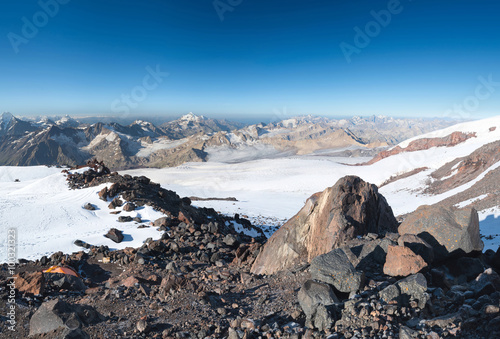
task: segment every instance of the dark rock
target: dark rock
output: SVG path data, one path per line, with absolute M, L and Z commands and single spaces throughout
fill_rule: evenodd
M 81 240 L 75 240 L 74 243 L 77 246 L 82 247 L 87 249 L 91 247 L 91 245 Z
M 142 221 L 143 220 L 139 217 L 135 217 L 131 220 L 138 223 L 141 223 Z
M 126 203 L 123 207 L 123 211 L 125 211 L 130 212 L 135 210 L 136 209 L 136 205 L 132 203 L 128 202 L 130 203 Z
M 333 186 L 320 193 L 316 193 L 308 199 L 304 207 L 291 219 L 277 231 L 269 239 L 256 259 L 251 271 L 255 274 L 271 274 L 305 261 L 310 262 L 315 257 L 342 246 L 352 239 L 370 233 L 382 234 L 386 232 L 396 232 L 398 225 L 390 207 L 383 196 L 379 194 L 376 186 L 368 183 L 356 176 L 347 176 L 342 178 Z
M 306 322 L 310 322 L 315 315 L 318 307 L 320 305 L 330 306 L 339 301 L 332 289 L 328 284 L 321 283 L 310 280 L 307 280 L 302 286 L 298 293 L 298 299 L 299 303 L 303 310 L 307 318 Z
M 397 240 L 399 245 L 407 247 L 413 251 L 416 254 L 421 256 L 427 264 L 431 264 L 434 260 L 434 251 L 431 245 L 430 245 L 424 240 L 416 235 L 412 234 L 403 234 Z
M 455 260 L 446 266 L 450 267 L 451 273 L 456 276 L 464 275 L 468 281 L 476 278 L 480 274 L 484 271 L 485 267 L 481 260 L 478 258 L 465 257 L 461 257 Z
M 94 205 L 90 203 L 86 203 L 83 208 L 87 210 L 94 210 L 96 209 Z
M 479 229 L 479 222 L 477 213 L 475 209 L 455 210 L 438 206 L 429 206 L 425 205 L 420 207 L 413 213 L 408 216 L 399 227 L 398 232 L 401 234 L 413 234 L 417 235 L 433 247 L 436 257 L 440 259 L 447 258 L 451 253 L 458 254 L 469 253 L 475 251 L 482 251 L 484 245 L 480 238 Z
M 231 247 L 236 246 L 238 243 L 238 241 L 235 236 L 231 234 L 227 234 L 224 238 L 223 241 L 225 244 Z
M 399 281 L 392 285 L 388 286 L 379 292 L 380 298 L 387 303 L 395 301 L 403 305 L 408 305 L 411 300 L 418 301 L 418 307 L 423 309 L 429 299 L 429 295 L 426 293 L 427 289 L 427 282 L 425 278 L 421 273 L 417 273 Z
M 117 197 L 115 198 L 114 198 L 108 206 L 109 209 L 115 209 L 117 207 L 122 206 L 123 202 L 122 200 Z
M 79 328 L 82 324 L 89 324 L 94 323 L 100 320 L 99 314 L 90 306 L 72 305 L 60 299 L 54 299 L 43 303 L 33 315 L 30 320 L 30 330 L 29 335 L 44 334 L 61 328 L 65 328 L 72 330 Z
M 133 218 L 129 216 L 121 216 L 119 217 L 118 218 L 118 222 L 129 222 L 133 221 Z
M 495 290 L 500 291 L 500 277 L 493 269 L 489 268 L 479 275 L 470 283 L 470 288 L 475 292 L 473 293 L 480 294 L 481 290 L 485 289 L 488 284 L 491 284 Z
M 119 242 L 123 241 L 124 237 L 121 231 L 115 228 L 113 228 L 108 231 L 108 233 L 104 236 L 110 239 L 116 243 L 121 243 Z
M 361 288 L 364 281 L 364 274 L 356 271 L 346 255 L 341 249 L 336 249 L 328 253 L 316 257 L 312 260 L 310 270 L 312 278 L 333 285 L 338 290 L 345 293 L 353 292 L 357 291 Z
M 76 291 L 85 291 L 86 287 L 81 278 L 77 277 L 73 275 L 60 273 L 46 273 L 45 275 L 48 283 L 49 281 L 53 285 L 59 289 L 71 290 Z

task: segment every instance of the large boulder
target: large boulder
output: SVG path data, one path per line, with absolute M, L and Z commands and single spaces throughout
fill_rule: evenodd
M 259 274 L 271 274 L 302 262 L 309 262 L 315 257 L 342 246 L 348 241 L 371 232 L 378 234 L 397 231 L 398 223 L 394 217 L 392 210 L 375 185 L 366 182 L 355 176 L 347 176 L 342 178 L 333 186 L 322 192 L 312 195 L 301 210 L 276 232 L 272 236 L 267 242 L 258 256 L 252 268 L 252 273 Z
M 346 293 L 358 291 L 361 288 L 364 281 L 364 273 L 357 272 L 342 249 L 336 249 L 328 253 L 317 256 L 312 260 L 310 270 L 312 278 L 332 285 L 339 291 Z
M 469 253 L 475 251 L 482 251 L 484 245 L 480 238 L 479 229 L 479 222 L 477 213 L 475 209 L 466 209 L 458 210 L 437 206 L 431 206 L 425 205 L 419 207 L 415 212 L 409 215 L 399 227 L 398 232 L 401 234 L 413 234 L 417 235 L 433 247 L 436 258 L 441 260 L 450 256 L 450 254 L 460 254 Z
M 42 272 L 35 272 L 31 273 L 25 272 L 21 272 L 21 273 L 14 275 L 15 280 L 16 284 L 16 288 L 19 292 L 31 294 L 36 295 L 40 295 L 44 293 L 45 287 L 45 280 L 44 276 Z
M 47 333 L 60 328 L 75 330 L 86 324 L 96 323 L 101 320 L 101 317 L 92 307 L 84 305 L 73 305 L 59 299 L 54 299 L 43 303 L 33 315 L 30 320 L 30 336 Z

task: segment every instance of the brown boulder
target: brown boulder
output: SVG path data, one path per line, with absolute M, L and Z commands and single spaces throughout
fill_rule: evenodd
M 386 258 L 386 262 L 383 268 L 384 274 L 392 276 L 401 276 L 406 277 L 406 276 L 420 272 L 423 268 L 427 267 L 427 264 L 420 255 L 415 254 L 410 248 L 402 246 L 392 246 L 392 245 L 388 247 L 388 252 Z
M 255 274 L 271 274 L 302 262 L 309 262 L 315 257 L 342 246 L 349 240 L 368 233 L 396 232 L 398 225 L 390 207 L 375 185 L 370 184 L 355 176 L 347 176 L 342 178 L 333 186 L 322 192 L 312 195 L 301 210 L 276 232 L 269 239 L 256 259 L 251 271 Z
M 42 272 L 35 272 L 31 273 L 23 272 L 18 274 L 14 275 L 15 281 L 15 286 L 18 291 L 23 293 L 27 293 L 35 295 L 40 295 L 44 293 L 45 287 L 45 279 Z
M 126 203 L 123 207 L 123 211 L 125 211 L 130 212 L 135 210 L 136 208 L 135 204 L 131 203 Z

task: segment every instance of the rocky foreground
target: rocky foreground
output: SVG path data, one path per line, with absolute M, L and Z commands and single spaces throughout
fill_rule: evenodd
M 500 251 L 482 251 L 477 214 L 473 209 L 457 210 L 424 205 L 399 224 L 377 187 L 352 176 L 343 178 L 333 186 L 312 196 L 301 210 L 267 240 L 245 218 L 221 216 L 211 209 L 201 209 L 191 206 L 191 201 L 163 188 L 144 177 L 123 176 L 109 171 L 102 163 L 90 162 L 90 169 L 80 174 L 68 174 L 69 186 L 76 189 L 108 182 L 113 184 L 99 193 L 102 200 L 110 201 L 110 208 L 120 204 L 130 208 L 147 204 L 163 212 L 166 216 L 147 226 L 137 219 L 138 227 L 157 227 L 162 233 L 160 240 L 147 240 L 142 247 L 115 251 L 78 241 L 85 250 L 71 254 L 58 253 L 32 261 L 21 260 L 15 271 L 16 304 L 14 325 L 8 314 L 11 278 L 8 265 L 4 264 L 0 271 L 0 294 L 2 309 L 0 337 L 11 338 L 262 338 L 282 337 L 293 338 L 438 338 L 445 337 L 500 338 Z M 41 273 L 52 265 L 66 265 L 79 273 L 80 277 L 59 273 Z M 106 236 L 121 242 L 119 230 L 110 230 Z M 245 236 L 243 229 L 251 230 L 257 237 Z

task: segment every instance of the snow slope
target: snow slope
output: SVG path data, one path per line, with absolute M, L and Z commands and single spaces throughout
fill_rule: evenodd
M 117 215 L 112 215 L 107 207 L 108 203 L 99 199 L 97 194 L 104 186 L 90 188 L 79 190 L 69 190 L 65 178 L 60 169 L 41 167 L 0 167 L 0 232 L 5 235 L 10 228 L 17 228 L 18 258 L 34 259 L 60 251 L 71 253 L 82 249 L 72 243 L 79 239 L 94 245 L 106 245 L 113 249 L 124 248 L 130 246 L 140 246 L 147 237 L 159 238 L 160 234 L 155 227 L 138 229 L 136 223 L 117 223 Z M 132 212 L 122 212 L 118 215 L 140 216 L 145 224 L 163 215 L 149 207 L 144 207 Z M 103 236 L 112 226 L 122 230 L 126 239 L 118 245 Z M 6 249 L 5 244 L 2 240 L 0 255 L 0 262 L 6 261 Z M 94 211 L 89 211 L 82 208 L 87 203 L 91 203 L 98 208 Z M 12 182 L 11 177 L 20 178 L 20 182 Z

